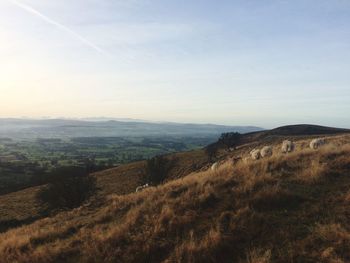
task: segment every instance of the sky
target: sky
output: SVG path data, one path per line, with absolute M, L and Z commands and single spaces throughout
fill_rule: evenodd
M 0 0 L 0 117 L 66 117 L 70 118 L 95 117 L 135 118 L 148 120 L 239 125 L 255 125 L 267 128 L 300 123 L 308 123 L 342 127 L 350 127 L 350 0 L 344 0 L 180 0 Z

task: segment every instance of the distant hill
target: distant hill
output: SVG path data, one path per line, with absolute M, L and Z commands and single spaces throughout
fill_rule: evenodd
M 207 124 L 193 124 L 171 123 L 161 123 L 134 121 L 131 120 L 123 121 L 110 120 L 106 121 L 92 121 L 60 119 L 45 119 L 41 120 L 23 119 L 0 119 L 0 138 L 50 138 L 95 137 L 134 137 L 157 136 L 196 136 L 196 137 L 213 135 L 217 136 L 224 132 L 234 132 L 246 133 L 263 130 L 262 128 L 251 126 L 230 126 Z
M 301 124 L 299 125 L 292 125 L 284 126 L 269 130 L 265 130 L 248 133 L 243 134 L 241 138 L 240 145 L 243 145 L 259 141 L 263 141 L 268 142 L 268 141 L 275 142 L 278 138 L 285 139 L 289 137 L 307 137 L 314 136 L 333 135 L 350 133 L 350 129 L 337 128 L 331 127 L 322 126 L 306 124 Z
M 270 130 L 263 132 L 264 136 L 271 135 L 292 136 L 310 135 L 335 134 L 347 133 L 350 132 L 350 129 L 347 129 L 330 127 L 315 125 L 305 124 L 301 124 L 299 125 L 292 125 L 280 127 Z

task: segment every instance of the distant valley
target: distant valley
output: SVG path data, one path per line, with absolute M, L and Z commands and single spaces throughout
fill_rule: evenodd
M 62 138 L 85 137 L 134 137 L 157 136 L 192 136 L 196 137 L 217 136 L 225 132 L 236 132 L 245 133 L 263 130 L 259 127 L 249 126 L 230 126 L 207 124 L 187 124 L 166 122 L 162 123 L 149 122 L 136 120 L 120 121 L 115 120 L 93 121 L 80 120 L 58 119 L 45 119 L 41 120 L 27 119 L 0 119 L 0 137 L 21 139 L 44 138 Z
M 153 123 L 139 120 L 110 120 L 100 119 L 88 120 L 48 119 L 39 120 L 21 119 L 0 119 L 0 194 L 17 190 L 30 186 L 46 183 L 47 174 L 53 170 L 61 167 L 76 166 L 86 168 L 90 173 L 132 162 L 151 158 L 157 155 L 198 149 L 216 141 L 221 133 L 233 131 L 243 133 L 262 130 L 257 127 L 228 126 L 205 124 Z

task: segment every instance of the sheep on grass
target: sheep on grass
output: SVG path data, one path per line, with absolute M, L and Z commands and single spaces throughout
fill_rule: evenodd
M 260 152 L 260 154 L 262 158 L 271 157 L 273 153 L 273 150 L 271 146 L 266 146 L 262 148 Z
M 316 138 L 318 139 L 313 139 L 310 143 L 310 147 L 311 149 L 316 150 L 318 149 L 325 144 L 325 139 L 321 138 Z
M 282 153 L 288 153 L 293 152 L 295 148 L 295 144 L 291 141 L 289 140 L 285 140 L 284 142 L 283 140 L 282 147 Z
M 259 160 L 261 158 L 261 154 L 259 149 L 253 149 L 250 153 L 251 158 L 254 160 Z
M 218 162 L 215 162 L 211 167 L 211 171 L 216 171 L 218 168 Z
M 149 187 L 149 186 L 148 182 L 147 184 L 143 185 L 137 187 L 135 192 L 138 192 L 144 190 L 144 189 Z

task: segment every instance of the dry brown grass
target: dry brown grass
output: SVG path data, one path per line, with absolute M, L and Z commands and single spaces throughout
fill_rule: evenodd
M 312 184 L 316 183 L 320 180 L 321 180 L 323 176 L 327 169 L 327 164 L 321 162 L 320 158 L 314 158 L 316 159 L 312 160 L 308 168 L 304 170 L 297 174 L 297 179 L 305 183 Z
M 325 262 L 349 262 L 350 256 L 350 232 L 346 229 L 339 223 L 330 223 L 328 224 L 317 224 L 314 228 L 309 238 L 308 242 L 314 244 L 316 250 L 320 256 L 320 261 Z
M 271 262 L 271 250 L 267 250 L 265 251 L 257 249 L 253 249 L 253 250 L 248 252 L 247 255 L 247 259 L 246 263 L 267 263 Z
M 348 193 L 346 193 L 344 197 L 344 201 L 349 204 L 350 204 L 350 191 L 349 189 Z
M 229 163 L 222 164 L 216 172 L 209 171 L 197 172 L 157 187 L 152 187 L 139 193 L 109 196 L 101 207 L 90 205 L 38 221 L 30 225 L 9 231 L 0 235 L 0 262 L 251 262 L 349 262 L 350 228 L 350 204 L 348 200 L 350 184 L 350 147 L 346 145 L 337 147 L 325 147 L 317 151 L 299 148 L 298 152 L 285 155 L 277 153 L 270 158 L 257 161 L 241 162 L 233 166 Z M 334 138 L 332 142 L 336 145 L 343 137 Z M 306 144 L 303 140 L 298 145 Z
M 45 216 L 41 213 L 46 209 L 42 207 L 35 197 L 41 186 L 37 187 L 33 187 L 16 192 L 4 195 L 0 195 L 0 233 L 9 229 L 30 223 Z M 146 181 L 145 161 L 141 161 L 123 165 L 118 167 L 94 173 L 97 179 L 97 186 L 99 190 L 97 194 L 93 199 L 102 199 L 111 194 L 125 195 L 134 192 L 137 186 L 143 185 Z M 207 163 L 207 158 L 203 150 L 198 150 L 174 154 L 169 157 L 177 159 L 176 164 L 171 169 L 168 180 L 175 178 L 180 178 L 194 171 L 202 169 Z
M 0 232 L 4 231 L 11 228 L 23 224 L 27 224 L 32 222 L 40 217 L 40 212 L 42 208 L 40 203 L 36 199 L 35 197 L 37 193 L 42 187 L 32 187 L 20 191 L 7 194 L 3 195 L 0 195 Z

